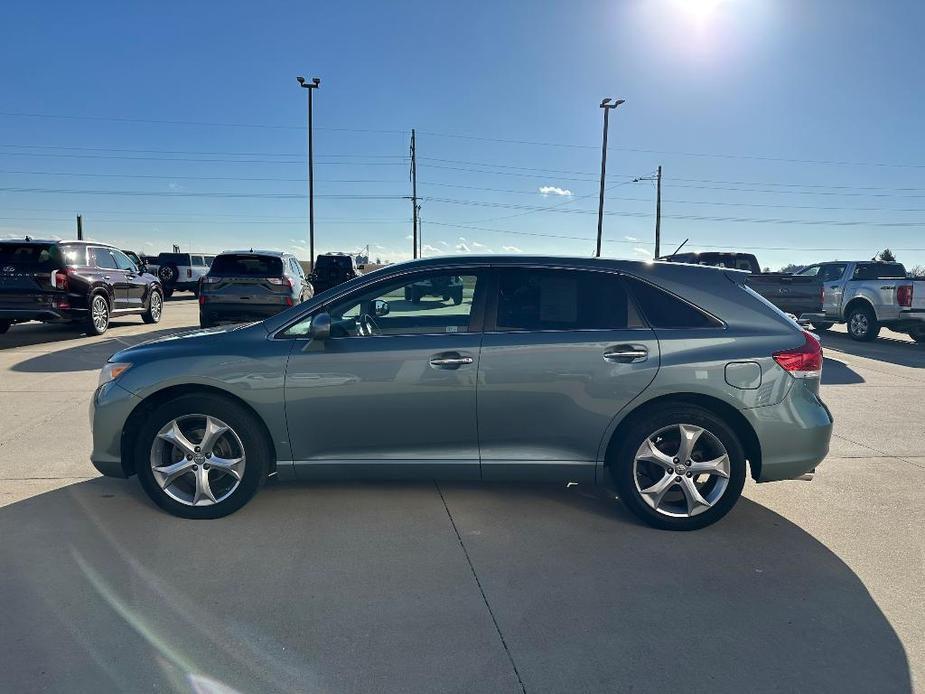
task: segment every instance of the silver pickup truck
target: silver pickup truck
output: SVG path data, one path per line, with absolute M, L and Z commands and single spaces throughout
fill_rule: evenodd
M 865 261 L 835 261 L 811 265 L 795 275 L 815 277 L 822 281 L 823 295 L 822 314 L 804 314 L 801 318 L 808 319 L 816 330 L 826 330 L 836 323 L 847 323 L 849 336 L 856 340 L 867 341 L 875 339 L 882 327 L 909 334 L 916 342 L 925 342 L 925 280 L 910 280 L 903 265 L 895 262 Z

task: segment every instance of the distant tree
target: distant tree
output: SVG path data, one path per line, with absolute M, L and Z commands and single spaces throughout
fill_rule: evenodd
M 793 274 L 802 270 L 807 266 L 800 264 L 788 264 L 780 269 L 781 273 Z
M 885 262 L 895 262 L 896 258 L 892 251 L 888 248 L 886 248 L 877 255 L 877 260 Z
M 925 265 L 916 265 L 908 269 L 908 273 L 909 277 L 914 278 L 918 278 L 920 279 L 925 278 Z
M 763 268 L 762 272 L 765 273 L 769 273 L 770 271 L 770 267 L 767 267 L 767 266 Z

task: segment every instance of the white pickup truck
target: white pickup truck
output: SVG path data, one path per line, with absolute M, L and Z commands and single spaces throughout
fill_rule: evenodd
M 882 327 L 909 334 L 916 342 L 925 342 L 925 280 L 910 280 L 903 265 L 895 262 L 867 261 L 834 261 L 812 265 L 800 271 L 797 275 L 818 277 L 822 284 L 823 312 L 819 314 L 803 314 L 802 318 L 808 319 L 816 330 L 826 330 L 836 323 L 847 323 L 849 336 L 856 340 L 867 341 L 875 339 Z

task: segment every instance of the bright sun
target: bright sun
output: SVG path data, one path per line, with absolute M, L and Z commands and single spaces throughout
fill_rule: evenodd
M 675 0 L 675 4 L 693 18 L 699 20 L 705 20 L 711 16 L 720 5 L 724 4 L 725 0 Z

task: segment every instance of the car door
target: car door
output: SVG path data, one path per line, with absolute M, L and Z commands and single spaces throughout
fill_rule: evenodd
M 113 305 L 112 310 L 120 310 L 128 307 L 128 281 L 123 270 L 119 268 L 115 257 L 111 249 L 103 247 L 89 247 L 89 262 L 99 270 L 99 279 L 111 287 Z
M 652 330 L 644 326 L 618 275 L 604 271 L 518 267 L 500 267 L 486 309 L 486 326 L 479 363 L 478 406 L 479 441 L 483 479 L 539 478 L 592 481 L 604 433 L 618 412 L 650 385 L 659 367 L 659 345 Z
M 817 275 L 823 285 L 823 312 L 829 317 L 837 317 L 840 313 L 844 292 L 844 281 L 843 276 L 847 267 L 847 263 L 830 263 L 821 265 Z
M 142 308 L 147 286 L 147 282 L 143 276 L 139 271 L 137 264 L 125 254 L 117 250 L 112 250 L 111 252 L 120 271 L 124 272 L 125 292 L 125 302 L 127 308 Z
M 476 414 L 476 382 L 481 336 L 482 270 L 455 270 L 409 273 L 375 282 L 321 308 L 332 317 L 331 337 L 322 341 L 306 340 L 311 318 L 302 319 L 282 334 L 294 338 L 285 381 L 286 412 L 296 476 L 310 478 L 331 474 L 369 476 L 479 478 Z M 446 275 L 461 275 L 466 283 L 462 304 L 435 296 L 415 303 L 405 299 L 405 290 L 411 283 Z

